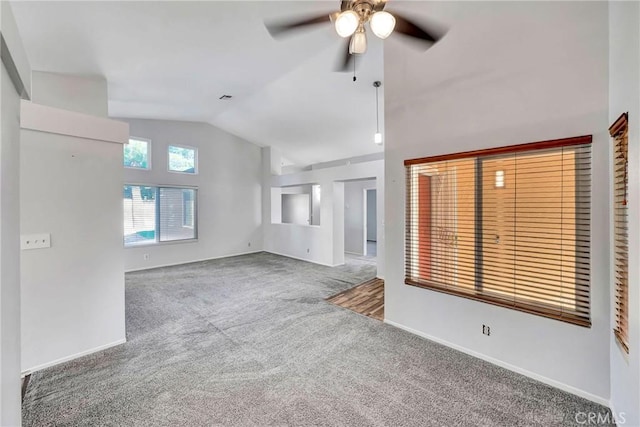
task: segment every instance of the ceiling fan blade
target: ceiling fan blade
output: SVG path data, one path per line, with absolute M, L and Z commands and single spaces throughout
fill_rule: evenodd
M 338 59 L 336 63 L 335 71 L 341 72 L 345 72 L 353 70 L 354 63 L 353 62 L 355 59 L 352 54 L 350 54 L 349 50 L 350 38 L 348 38 L 341 47 Z
M 303 19 L 284 22 L 277 22 L 265 23 L 265 26 L 272 37 L 276 38 L 285 34 L 293 30 L 324 23 L 330 23 L 332 14 L 328 13 L 319 16 L 315 16 Z
M 343 11 L 347 10 L 351 8 L 351 5 L 352 1 L 350 0 L 342 0 L 341 3 L 341 9 L 339 10 Z
M 396 19 L 396 23 L 394 33 L 398 33 L 426 43 L 433 44 L 440 40 L 444 34 L 442 31 L 434 30 L 428 30 L 418 25 L 409 19 L 395 12 L 391 12 Z

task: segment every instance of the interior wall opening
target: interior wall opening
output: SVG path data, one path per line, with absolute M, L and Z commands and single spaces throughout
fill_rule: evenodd
M 346 257 L 352 256 L 366 257 L 375 262 L 377 251 L 377 240 L 376 179 L 370 179 L 358 180 L 345 182 L 344 217 L 344 225 L 345 229 L 344 234 L 344 245 Z
M 321 192 L 320 185 L 312 184 L 304 185 L 281 188 L 281 223 L 303 225 L 320 225 L 320 212 Z
M 365 192 L 365 207 L 366 211 L 365 218 L 366 223 L 365 230 L 365 256 L 377 257 L 377 189 L 367 189 Z

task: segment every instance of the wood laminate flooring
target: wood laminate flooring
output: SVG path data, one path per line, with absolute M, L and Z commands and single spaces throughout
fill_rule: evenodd
M 378 278 L 374 278 L 358 285 L 352 288 L 327 298 L 328 302 L 351 310 L 363 315 L 382 321 L 384 318 L 384 280 Z

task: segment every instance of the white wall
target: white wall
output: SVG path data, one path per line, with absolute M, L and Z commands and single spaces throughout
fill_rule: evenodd
M 66 94 L 75 85 L 80 88 L 91 87 L 95 81 L 77 76 L 49 78 L 47 73 L 34 73 L 35 90 L 49 94 L 46 107 L 24 101 L 21 109 L 20 188 L 21 234 L 51 233 L 51 248 L 27 250 L 21 252 L 21 293 L 22 349 L 21 366 L 24 373 L 38 369 L 121 343 L 125 341 L 124 272 L 121 238 L 123 230 L 121 172 L 122 146 L 128 136 L 128 125 L 91 114 L 99 112 L 98 103 L 106 103 L 106 95 L 84 98 Z M 59 102 L 54 99 L 53 93 L 62 98 Z M 64 80 L 63 89 L 56 86 Z M 57 108 L 65 105 L 69 110 Z M 36 93 L 33 99 L 41 99 Z
M 125 341 L 124 280 L 122 241 L 121 144 L 72 137 L 22 129 L 20 175 L 21 183 L 21 234 L 51 233 L 51 248 L 23 251 L 21 259 L 22 289 L 22 371 L 27 372 Z
M 321 214 L 320 216 L 321 208 L 321 190 L 319 185 L 311 185 L 311 225 L 320 225 L 321 221 Z
M 339 229 L 339 236 L 336 236 L 336 230 L 344 226 L 342 211 L 338 217 L 337 212 L 343 210 L 343 195 L 344 187 L 342 183 L 328 181 L 321 184 L 320 225 L 310 225 L 288 224 L 268 221 L 264 223 L 264 250 L 269 252 L 330 266 L 340 265 L 344 263 L 344 229 Z M 278 198 L 272 198 L 278 204 Z
M 368 241 L 376 241 L 377 236 L 376 221 L 377 194 L 375 190 L 367 190 L 366 203 L 367 204 L 366 211 L 366 219 L 367 233 L 366 237 Z
M 21 37 L 16 24 L 10 2 L 2 2 L 2 7 L 0 7 L 0 30 L 5 41 L 7 49 L 16 71 L 20 78 L 22 85 L 19 95 L 24 99 L 30 99 L 32 95 L 32 89 L 31 76 L 32 70 L 23 45 Z
M 148 171 L 121 168 L 120 175 L 126 184 L 174 185 L 198 186 L 198 240 L 194 242 L 181 242 L 144 246 L 125 249 L 125 269 L 128 271 L 214 258 L 262 250 L 261 207 L 261 151 L 259 147 L 205 123 L 153 120 L 122 119 L 129 123 L 131 136 L 146 138 L 152 141 L 152 170 Z M 167 147 L 172 144 L 181 144 L 198 148 L 198 173 L 194 175 L 173 173 L 167 171 Z M 144 259 L 145 254 L 149 254 L 149 260 Z
M 610 61 L 609 76 L 609 123 L 613 123 L 624 111 L 629 113 L 629 247 L 629 315 L 630 350 L 628 355 L 619 347 L 613 335 L 610 335 L 611 359 L 611 407 L 616 415 L 624 414 L 626 425 L 640 426 L 640 267 L 637 261 L 640 257 L 640 225 L 637 220 L 640 214 L 640 49 L 640 2 L 609 2 L 609 36 L 610 44 L 609 57 Z M 611 330 L 615 327 L 614 294 L 614 286 L 611 290 L 612 323 Z M 615 283 L 612 276 L 609 283 Z
M 19 112 L 20 98 L 13 86 L 6 70 L 3 64 L 1 79 L 1 118 L 2 122 L 0 146 L 0 313 L 0 377 L 2 384 L 0 391 L 0 425 L 12 425 L 20 423 L 20 301 L 19 204 Z
M 312 194 L 313 190 L 312 185 L 306 185 L 302 186 L 288 187 L 281 189 L 281 223 L 290 223 L 302 225 L 319 225 L 320 202 L 316 195 Z M 314 210 L 316 217 L 312 224 L 313 217 L 312 217 Z
M 265 201 L 263 209 L 264 237 L 264 250 L 325 265 L 336 266 L 344 263 L 344 223 L 345 183 L 353 180 L 376 179 L 377 189 L 380 195 L 378 207 L 378 237 L 380 252 L 383 252 L 384 209 L 382 205 L 384 190 L 384 160 L 376 160 L 353 163 L 349 161 L 336 161 L 326 167 L 281 175 L 280 158 L 278 151 L 270 148 L 263 148 L 263 196 Z M 319 183 L 321 190 L 320 226 L 305 226 L 273 223 L 273 219 L 278 213 L 272 211 L 274 207 L 279 207 L 279 201 L 272 190 L 284 187 Z M 384 277 L 384 260 L 379 258 L 377 264 L 377 277 Z
M 32 101 L 39 104 L 101 117 L 108 117 L 108 93 L 107 82 L 103 77 L 95 76 L 76 76 L 50 72 L 34 71 L 32 75 L 32 82 L 33 94 Z
M 332 241 L 333 265 L 339 265 L 344 264 L 344 232 L 345 228 L 344 223 L 344 182 L 334 182 L 328 185 L 331 190 L 328 195 L 328 200 L 321 204 L 321 209 L 325 207 L 331 206 L 330 213 L 326 208 L 324 212 L 325 217 L 331 214 L 330 223 L 331 228 L 327 229 L 332 237 Z
M 3 45 L 3 61 L 0 79 L 0 235 L 0 426 L 16 426 L 21 424 L 20 361 L 20 269 L 19 232 L 20 225 L 19 194 L 20 183 L 19 170 L 20 146 L 20 99 L 22 94 L 26 99 L 30 92 L 30 68 L 8 2 L 0 2 L 0 29 L 6 45 L 6 53 Z M 10 67 L 20 82 L 16 87 L 6 68 Z M 10 59 L 11 64 L 4 64 Z
M 467 15 L 474 18 L 451 30 L 441 42 L 424 55 L 390 42 L 385 49 L 385 113 L 386 117 L 385 180 L 386 250 L 385 319 L 396 325 L 605 404 L 609 401 L 609 358 L 610 320 L 608 206 L 603 202 L 609 198 L 608 133 L 608 36 L 607 3 L 597 2 L 475 2 L 464 4 Z M 586 328 L 404 284 L 405 188 L 404 160 L 414 158 L 573 136 L 593 134 L 592 193 L 591 328 Z M 425 2 L 408 2 L 398 6 L 403 10 L 422 15 L 430 14 Z M 444 15 L 447 8 L 463 7 L 457 1 L 437 4 Z M 481 334 L 481 324 L 491 325 L 491 337 Z
M 282 222 L 286 223 L 304 225 L 310 225 L 310 207 L 311 203 L 310 198 L 310 194 L 286 194 L 282 193 Z
M 376 180 L 366 180 L 364 181 L 357 181 L 345 182 L 344 186 L 345 190 L 344 213 L 345 229 L 344 234 L 345 248 L 345 252 L 363 255 L 365 254 L 365 208 L 364 191 L 368 189 L 376 189 Z

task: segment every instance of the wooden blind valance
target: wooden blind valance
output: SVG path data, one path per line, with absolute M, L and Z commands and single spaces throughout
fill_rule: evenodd
M 628 353 L 629 349 L 628 324 L 628 309 L 629 305 L 628 298 L 628 180 L 628 114 L 624 113 L 614 122 L 609 131 L 613 141 L 613 183 L 614 203 L 613 207 L 614 229 L 615 307 L 616 323 L 614 333 L 617 340 L 623 349 Z

